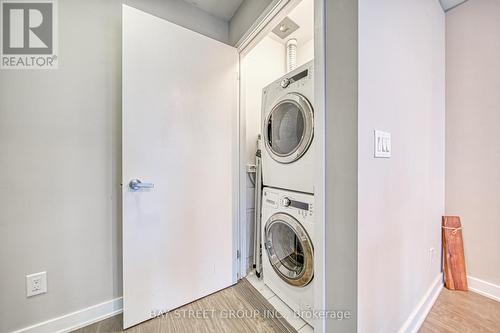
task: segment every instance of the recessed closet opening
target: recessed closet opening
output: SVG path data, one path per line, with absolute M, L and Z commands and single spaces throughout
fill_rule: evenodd
M 273 305 L 277 308 L 284 306 L 293 311 L 312 311 L 314 302 L 314 231 L 315 227 L 314 202 L 314 77 L 314 0 L 291 1 L 275 14 L 263 28 L 254 35 L 240 51 L 240 228 L 240 278 L 245 277 L 266 296 L 278 303 Z M 303 325 L 313 325 L 312 320 L 305 320 Z

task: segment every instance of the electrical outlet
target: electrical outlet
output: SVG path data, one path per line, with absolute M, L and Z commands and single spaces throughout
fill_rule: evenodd
M 27 297 L 29 297 L 48 292 L 47 291 L 47 273 L 45 272 L 39 272 L 41 273 L 36 273 L 28 275 L 26 275 L 26 291 Z
M 435 259 L 435 250 L 432 246 L 429 250 L 429 256 L 430 264 L 432 265 L 434 263 Z

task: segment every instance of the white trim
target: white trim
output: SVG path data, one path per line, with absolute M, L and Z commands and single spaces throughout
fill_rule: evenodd
M 235 45 L 240 53 L 249 45 L 251 41 L 261 33 L 269 22 L 287 5 L 290 0 L 276 0 L 270 4 L 256 20 L 254 23 L 240 39 Z
M 235 127 L 233 134 L 233 162 L 233 169 L 232 167 L 233 177 L 232 181 L 233 183 L 232 192 L 233 200 L 232 204 L 233 214 L 233 283 L 237 283 L 245 275 L 245 260 L 241 259 L 245 257 L 243 251 L 245 249 L 246 245 L 242 243 L 242 239 L 240 235 L 242 234 L 243 218 L 246 218 L 246 214 L 242 208 L 242 200 L 246 200 L 246 197 L 241 198 L 242 192 L 242 177 L 239 171 L 243 168 L 241 158 L 241 140 L 244 140 L 245 133 L 241 133 L 241 128 L 240 124 L 241 120 L 241 113 L 237 111 L 234 115 L 233 124 Z M 236 94 L 236 106 L 239 110 L 241 107 L 241 102 L 242 98 L 240 88 L 241 90 L 241 62 L 240 55 L 236 47 L 237 57 Z
M 246 74 L 243 64 L 243 58 L 240 50 L 238 48 L 238 66 L 239 70 L 238 93 L 238 113 L 237 111 L 238 122 L 237 126 L 238 130 L 238 145 L 237 149 L 238 167 L 238 228 L 238 246 L 240 253 L 240 258 L 246 258 L 250 256 L 246 242 L 246 221 L 247 210 L 242 207 L 246 207 L 247 197 L 246 148 L 246 110 L 245 106 L 246 96 L 245 88 L 242 83 L 243 79 Z M 246 262 L 240 259 L 238 271 L 238 276 L 240 279 L 246 276 Z
M 443 282 L 443 275 L 441 272 L 436 278 L 424 296 L 415 308 L 402 326 L 398 332 L 401 333 L 416 333 L 420 328 L 438 297 L 442 290 L 444 285 Z
M 494 300 L 500 302 L 500 285 L 496 285 L 492 283 L 470 276 L 467 276 L 469 289 L 470 290 L 484 296 Z
M 89 325 L 116 315 L 122 313 L 123 305 L 122 296 L 105 302 L 52 319 L 12 332 L 13 333 L 66 333 Z
M 249 29 L 245 35 L 236 45 L 239 53 L 244 56 L 260 42 L 265 36 L 271 32 L 274 27 L 282 20 L 299 4 L 301 0 L 274 0 L 266 9 L 263 13 Z

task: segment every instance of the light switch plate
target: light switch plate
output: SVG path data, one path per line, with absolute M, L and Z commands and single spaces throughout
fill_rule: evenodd
M 39 272 L 41 273 L 36 273 L 28 275 L 26 275 L 26 289 L 27 297 L 29 297 L 48 292 L 47 291 L 47 273 L 45 272 Z
M 374 133 L 374 157 L 377 158 L 390 158 L 391 156 L 392 151 L 391 140 L 391 133 L 386 132 L 377 130 L 375 130 Z

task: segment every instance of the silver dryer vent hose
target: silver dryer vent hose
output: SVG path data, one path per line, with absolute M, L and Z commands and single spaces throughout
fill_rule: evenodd
M 293 38 L 287 41 L 286 46 L 286 62 L 287 72 L 293 71 L 296 68 L 297 64 L 297 39 Z

